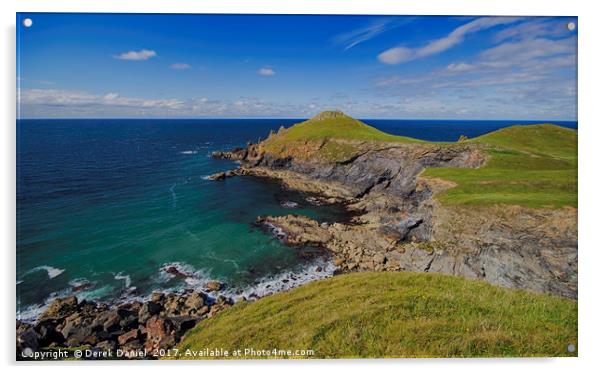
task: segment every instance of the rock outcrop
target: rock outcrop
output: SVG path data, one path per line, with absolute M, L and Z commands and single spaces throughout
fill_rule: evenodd
M 79 347 L 84 346 L 96 351 L 107 352 L 119 349 L 126 353 L 145 349 L 148 353 L 147 358 L 152 358 L 157 354 L 157 350 L 171 348 L 180 340 L 184 333 L 196 325 L 199 320 L 211 317 L 232 305 L 233 301 L 222 296 L 213 299 L 203 293 L 189 290 L 179 294 L 173 293 L 153 293 L 148 301 L 134 301 L 111 307 L 107 305 L 83 300 L 79 302 L 75 296 L 55 299 L 33 325 L 17 320 L 16 336 L 17 342 L 17 359 L 21 359 L 23 350 L 29 349 L 35 352 L 42 348 Z M 140 356 L 132 353 L 132 357 L 138 358 Z

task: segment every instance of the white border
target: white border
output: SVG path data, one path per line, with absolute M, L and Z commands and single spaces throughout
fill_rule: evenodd
M 599 316 L 602 311 L 597 273 L 602 262 L 600 239 L 597 235 L 600 210 L 598 169 L 600 157 L 596 158 L 602 137 L 601 104 L 600 91 L 602 87 L 599 70 L 602 65 L 599 39 L 602 35 L 602 16 L 595 6 L 596 1 L 576 0 L 497 0 L 424 0 L 420 1 L 358 0 L 165 0 L 54 0 L 50 1 L 30 0 L 3 0 L 0 4 L 3 27 L 1 68 L 3 85 L 0 92 L 4 120 L 1 126 L 2 147 L 0 153 L 3 171 L 1 211 L 4 267 L 1 278 L 4 292 L 4 306 L 1 311 L 4 326 L 0 349 L 4 365 L 12 366 L 7 369 L 27 373 L 42 370 L 100 373 L 125 365 L 134 370 L 134 365 L 143 366 L 142 370 L 154 373 L 170 370 L 167 365 L 174 366 L 175 370 L 259 371 L 265 373 L 286 371 L 296 373 L 319 370 L 362 372 L 373 365 L 379 370 L 434 372 L 497 373 L 543 369 L 549 372 L 572 372 L 586 370 L 597 363 L 600 334 Z M 27 12 L 126 12 L 151 13 L 217 13 L 326 14 L 501 15 L 559 15 L 579 17 L 579 201 L 579 275 L 579 358 L 556 359 L 410 360 L 330 360 L 307 362 L 284 362 L 168 363 L 160 362 L 114 363 L 65 363 L 53 368 L 14 364 L 15 268 L 15 73 L 15 15 L 16 11 Z M 43 366 L 56 366 L 54 362 Z

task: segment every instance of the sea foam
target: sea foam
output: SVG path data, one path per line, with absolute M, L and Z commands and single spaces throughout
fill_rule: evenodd
M 32 269 L 26 272 L 25 274 L 30 274 L 39 271 L 46 271 L 49 278 L 49 279 L 53 279 L 61 274 L 65 271 L 65 269 L 61 269 L 45 265 L 41 266 L 39 266 Z

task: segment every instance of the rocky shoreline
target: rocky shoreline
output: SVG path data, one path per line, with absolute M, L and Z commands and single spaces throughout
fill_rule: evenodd
M 233 305 L 234 301 L 222 295 L 213 298 L 207 293 L 188 289 L 180 293 L 167 293 L 155 292 L 146 301 L 133 301 L 113 306 L 85 300 L 78 300 L 76 296 L 55 299 L 37 319 L 34 323 L 28 323 L 17 320 L 16 330 L 17 344 L 17 359 L 24 359 L 28 350 L 36 352 L 42 349 L 51 349 L 84 347 L 98 353 L 99 357 L 119 350 L 123 352 L 123 357 L 139 358 L 141 350 L 145 352 L 145 358 L 152 358 L 159 355 L 160 351 L 174 347 L 185 333 L 203 319 L 210 318 Z M 204 288 L 208 292 L 220 291 L 222 285 L 218 281 L 207 282 Z
M 307 245 L 325 248 L 332 254 L 334 263 L 344 271 L 402 271 L 435 272 L 483 280 L 496 285 L 524 289 L 577 299 L 577 209 L 568 207 L 559 209 L 533 209 L 517 206 L 442 206 L 432 195 L 454 186 L 451 182 L 423 178 L 419 175 L 427 167 L 455 167 L 478 168 L 487 163 L 487 157 L 477 144 L 458 143 L 445 145 L 356 142 L 344 141 L 345 145 L 352 144 L 356 151 L 346 159 L 333 161 L 314 157 L 327 142 L 338 142 L 332 139 L 325 142 L 302 142 L 288 145 L 285 153 L 276 154 L 267 150 L 269 139 L 227 152 L 214 152 L 211 156 L 240 162 L 239 168 L 216 174 L 207 178 L 217 181 L 236 176 L 253 176 L 277 180 L 286 188 L 311 195 L 316 204 L 342 204 L 354 215 L 350 222 L 322 223 L 307 217 L 296 215 L 258 217 L 257 222 L 278 228 L 284 242 L 292 246 Z

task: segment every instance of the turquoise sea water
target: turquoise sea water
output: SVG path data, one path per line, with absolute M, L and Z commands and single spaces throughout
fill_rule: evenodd
M 17 317 L 31 319 L 54 297 L 75 293 L 84 298 L 106 301 L 144 296 L 155 290 L 174 290 L 199 287 L 210 278 L 227 283 L 229 293 L 262 294 L 332 274 L 333 268 L 322 256 L 308 258 L 302 250 L 286 247 L 270 232 L 253 224 L 257 215 L 294 213 L 308 215 L 322 221 L 342 220 L 346 214 L 340 206 L 317 207 L 308 203 L 303 195 L 284 190 L 275 182 L 249 177 L 237 177 L 218 182 L 205 180 L 206 175 L 236 167 L 234 162 L 209 158 L 211 151 L 229 149 L 254 141 L 283 125 L 287 126 L 299 120 L 19 120 L 17 127 Z M 366 121 L 389 132 L 432 140 L 455 140 L 461 134 L 475 136 L 510 123 L 449 123 L 432 128 L 420 123 L 404 123 L 392 121 Z M 166 266 L 174 266 L 187 276 L 178 278 L 163 271 Z

